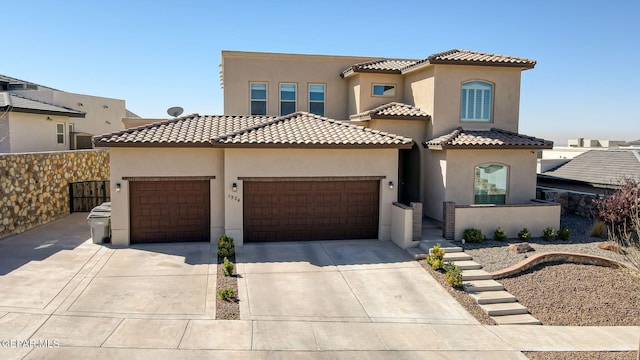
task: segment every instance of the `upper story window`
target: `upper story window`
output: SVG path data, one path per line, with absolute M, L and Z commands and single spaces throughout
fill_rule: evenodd
M 493 86 L 491 83 L 480 81 L 470 81 L 462 84 L 461 107 L 461 121 L 480 121 L 487 122 L 491 121 L 493 92 Z
M 61 123 L 57 123 L 56 126 L 56 130 L 57 144 L 64 144 L 65 142 L 65 124 Z
M 309 84 L 309 112 L 321 116 L 325 116 L 325 92 L 326 88 L 324 84 Z
M 396 94 L 396 87 L 395 85 L 383 84 L 373 84 L 372 87 L 372 94 L 373 96 L 394 97 Z
M 280 83 L 280 115 L 286 115 L 292 113 L 296 111 L 297 89 L 297 84 L 293 83 Z
M 267 115 L 267 83 L 263 83 L 251 82 L 250 85 L 250 99 L 251 115 Z
M 502 205 L 506 203 L 508 176 L 508 167 L 498 164 L 484 164 L 475 167 L 474 194 L 474 204 L 493 204 Z

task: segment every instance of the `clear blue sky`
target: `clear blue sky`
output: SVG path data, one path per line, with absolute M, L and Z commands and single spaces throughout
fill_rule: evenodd
M 0 73 L 70 92 L 125 99 L 129 109 L 143 117 L 167 117 L 166 108 L 178 105 L 184 107 L 186 113 L 216 114 L 224 112 L 218 73 L 221 50 L 231 50 L 418 58 L 453 48 L 460 48 L 519 56 L 538 60 L 535 69 L 523 72 L 520 115 L 520 132 L 553 140 L 559 145 L 574 137 L 631 140 L 640 139 L 640 0 L 602 1 L 366 1 L 259 1 L 131 0 L 87 1 L 24 0 L 2 2 L 3 48 L 0 58 Z

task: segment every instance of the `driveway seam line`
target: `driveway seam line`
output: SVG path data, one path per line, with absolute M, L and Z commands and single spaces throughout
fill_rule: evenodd
M 179 342 L 178 343 L 176 349 L 181 349 L 181 346 L 184 340 L 184 338 L 187 332 L 190 328 L 191 325 L 192 327 L 192 319 L 188 319 L 187 325 L 186 325 Z
M 115 333 L 117 329 L 121 327 L 126 318 L 122 318 L 118 324 L 110 333 L 101 343 L 98 347 L 103 348 L 105 343 L 106 343 L 111 336 Z
M 104 254 L 98 259 L 96 264 L 92 268 L 89 273 L 93 270 L 104 257 L 105 255 L 109 255 L 108 256 L 100 268 L 96 271 L 95 275 L 91 276 L 86 275 L 82 278 L 89 280 L 84 289 L 82 289 L 76 298 L 72 300 L 70 304 L 65 308 L 67 309 L 62 309 L 63 306 L 71 296 L 79 287 L 83 283 L 82 279 L 63 301 L 58 308 L 53 311 L 53 313 L 57 313 L 59 311 L 68 312 L 77 301 L 81 297 L 84 292 L 91 284 L 96 277 L 96 276 L 102 269 L 113 255 L 116 251 L 111 251 L 105 250 L 105 254 Z

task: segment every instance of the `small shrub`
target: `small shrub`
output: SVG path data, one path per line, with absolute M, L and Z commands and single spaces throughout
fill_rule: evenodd
M 444 257 L 445 251 L 441 248 L 440 244 L 436 244 L 430 251 L 429 255 L 427 258 L 427 263 L 436 271 L 444 269 Z
M 224 234 L 219 237 L 217 241 L 218 247 L 218 256 L 221 257 L 230 257 L 235 255 L 234 239 L 230 237 L 229 237 L 225 234 Z
M 524 241 L 529 240 L 531 236 L 531 234 L 527 228 L 522 228 L 518 233 L 518 238 Z
M 571 234 L 571 229 L 567 228 L 560 228 L 557 232 L 557 238 L 564 241 L 568 240 Z
M 505 230 L 501 227 L 499 227 L 494 231 L 493 235 L 493 239 L 497 241 L 504 241 L 507 239 L 507 235 Z
M 593 226 L 590 230 L 589 232 L 589 236 L 601 238 L 605 238 L 606 236 L 607 227 L 605 222 L 599 219 L 595 219 Z
M 483 240 L 483 236 L 481 230 L 472 228 L 470 228 L 464 230 L 463 237 L 466 242 L 473 243 L 481 243 Z
M 460 268 L 453 263 L 449 262 L 444 266 L 445 272 L 445 277 L 448 283 L 452 285 L 452 287 L 460 289 L 463 285 L 462 284 L 462 274 Z
M 542 236 L 544 240 L 549 241 L 553 240 L 555 236 L 555 229 L 552 227 L 548 227 L 544 229 L 542 233 Z
M 227 257 L 224 257 L 223 264 L 223 271 L 225 276 L 232 276 L 234 271 L 235 266 L 233 262 L 229 261 Z
M 218 290 L 218 294 L 222 300 L 228 301 L 234 298 L 235 297 L 233 288 L 228 288 L 226 289 L 222 289 Z

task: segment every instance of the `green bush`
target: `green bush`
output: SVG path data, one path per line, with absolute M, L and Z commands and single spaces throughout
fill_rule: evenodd
M 549 241 L 553 240 L 555 236 L 555 229 L 552 227 L 548 227 L 544 229 L 542 233 L 542 236 L 544 240 Z
M 223 271 L 225 276 L 231 276 L 233 275 L 234 269 L 235 267 L 233 262 L 229 261 L 227 257 L 224 257 L 223 264 Z
M 494 231 L 493 235 L 493 239 L 497 241 L 504 241 L 507 239 L 507 235 L 505 230 L 501 227 L 499 227 Z
M 472 228 L 468 229 L 464 229 L 463 237 L 466 242 L 473 243 L 481 243 L 483 240 L 483 236 L 481 230 Z
M 460 268 L 453 263 L 449 262 L 444 266 L 445 272 L 445 277 L 448 283 L 452 285 L 452 287 L 459 289 L 463 287 L 462 282 L 462 274 Z
M 221 299 L 227 301 L 228 301 L 235 298 L 233 297 L 235 297 L 233 288 L 229 288 L 225 289 L 222 289 L 217 292 Z
M 225 234 L 224 234 L 219 237 L 217 241 L 218 247 L 218 256 L 221 257 L 230 257 L 235 255 L 234 239 L 230 237 L 229 237 Z
M 522 228 L 518 233 L 518 238 L 525 241 L 530 239 L 531 235 L 531 234 L 527 228 Z
M 567 228 L 560 228 L 557 232 L 557 238 L 564 241 L 568 240 L 571 234 L 571 229 Z
M 436 244 L 432 249 L 430 249 L 429 255 L 426 260 L 429 265 L 431 265 L 432 269 L 436 270 L 436 271 L 444 269 L 444 257 L 445 251 L 442 249 L 440 244 Z

